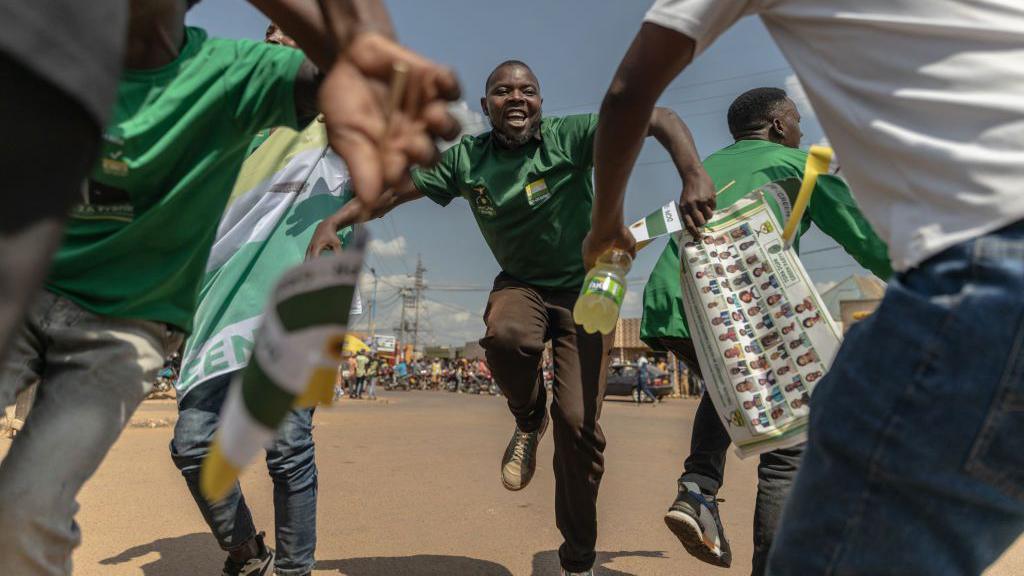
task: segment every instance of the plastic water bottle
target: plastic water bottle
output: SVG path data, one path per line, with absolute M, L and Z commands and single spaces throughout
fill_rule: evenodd
M 625 296 L 627 288 L 626 277 L 631 267 L 632 261 L 628 253 L 622 250 L 613 249 L 599 257 L 595 267 L 588 273 L 579 297 L 574 307 L 573 316 L 576 323 L 583 326 L 584 330 L 589 333 L 601 332 L 603 334 L 609 334 L 615 329 L 621 305 Z

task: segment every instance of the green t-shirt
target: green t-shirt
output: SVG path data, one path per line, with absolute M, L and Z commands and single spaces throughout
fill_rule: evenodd
M 744 140 L 735 143 L 709 156 L 704 162 L 704 166 L 718 189 L 734 180 L 736 184 L 717 198 L 717 209 L 729 206 L 752 191 L 772 182 L 779 184 L 787 193 L 790 203 L 794 202 L 802 180 L 807 157 L 804 151 L 761 140 Z M 818 179 L 816 187 L 802 221 L 795 245 L 798 249 L 800 235 L 808 231 L 812 223 L 832 238 L 859 263 L 882 279 L 887 279 L 892 272 L 886 245 L 874 232 L 859 210 L 843 179 L 823 174 Z M 685 318 L 680 281 L 681 272 L 678 243 L 672 238 L 653 269 L 644 291 L 644 306 L 641 327 L 641 339 L 654 348 L 661 349 L 658 338 L 690 338 L 690 333 Z M 782 222 L 782 212 L 772 195 L 765 195 L 777 218 Z
M 412 176 L 416 189 L 443 207 L 460 195 L 468 201 L 482 234 L 502 269 L 520 281 L 544 288 L 579 290 L 585 276 L 581 252 L 582 243 L 591 226 L 593 141 L 597 123 L 597 115 L 575 115 L 542 119 L 540 138 L 513 150 L 500 147 L 488 133 L 473 137 L 468 136 L 445 152 L 439 165 L 429 170 L 415 170 Z
M 292 85 L 304 55 L 294 49 L 243 40 L 208 39 L 203 29 L 187 28 L 185 45 L 176 61 L 155 70 L 126 70 L 122 76 L 112 122 L 104 133 L 101 157 L 83 191 L 81 204 L 72 208 L 63 243 L 54 259 L 46 287 L 97 314 L 165 322 L 189 331 L 200 284 L 218 223 L 254 132 L 277 124 L 297 128 Z

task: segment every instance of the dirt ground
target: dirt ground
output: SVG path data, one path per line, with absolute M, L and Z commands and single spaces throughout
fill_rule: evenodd
M 479 575 L 484 576 L 557 575 L 559 535 L 554 523 L 550 433 L 540 448 L 541 464 L 532 486 L 518 494 L 504 491 L 499 480 L 499 462 L 513 424 L 502 399 L 435 392 L 397 392 L 377 402 L 344 400 L 340 405 L 318 411 L 315 419 L 319 476 L 318 575 L 375 576 Z M 599 503 L 599 575 L 610 576 L 749 574 L 756 463 L 730 457 L 721 511 L 736 561 L 730 570 L 716 569 L 690 558 L 663 524 L 662 515 L 671 501 L 687 447 L 695 400 L 670 400 L 656 407 L 607 401 L 602 421 L 608 441 L 606 470 Z M 75 553 L 75 573 L 86 576 L 218 574 L 225 555 L 217 548 L 167 452 L 175 410 L 171 400 L 146 402 L 96 475 L 80 495 L 83 544 Z M 272 485 L 261 462 L 249 467 L 242 481 L 259 528 L 273 541 Z M 988 575 L 1005 576 L 1024 574 L 1024 542 L 1019 542 Z M 0 454 L 10 443 L 0 439 Z

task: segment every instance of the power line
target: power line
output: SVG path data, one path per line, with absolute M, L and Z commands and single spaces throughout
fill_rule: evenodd
M 400 238 L 391 213 L 390 212 L 386 214 L 386 219 L 391 229 L 393 234 L 393 238 Z M 409 267 L 405 257 L 405 253 L 403 249 L 400 257 L 402 265 L 406 272 L 406 275 L 411 275 Z
M 753 73 L 749 73 L 713 80 L 689 83 L 665 90 L 662 95 L 691 89 L 696 87 L 716 84 L 739 80 L 746 78 L 755 77 L 786 71 L 791 71 L 790 66 L 784 66 Z M 580 104 L 563 106 L 544 111 L 550 113 L 581 108 L 595 108 L 601 104 L 601 101 Z M 732 93 L 727 93 L 715 97 L 723 97 Z
M 467 308 L 460 306 L 424 297 L 424 301 L 443 307 L 447 308 L 456 312 L 474 314 L 474 312 Z

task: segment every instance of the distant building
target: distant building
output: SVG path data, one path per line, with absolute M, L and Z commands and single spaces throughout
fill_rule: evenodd
M 431 358 L 455 359 L 460 349 L 452 346 L 425 346 L 423 353 L 424 357 Z
M 623 362 L 634 362 L 642 353 L 650 358 L 654 352 L 640 338 L 641 318 L 618 318 L 611 354 L 614 361 Z
M 485 352 L 483 348 L 476 339 L 472 341 L 467 341 L 461 350 L 461 356 L 471 360 L 476 360 L 485 359 Z

